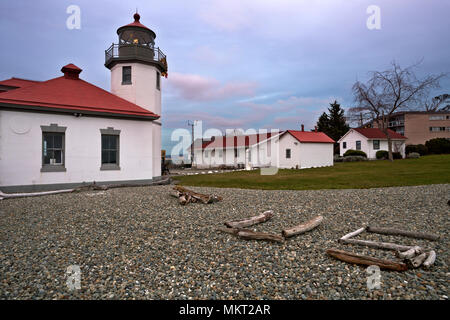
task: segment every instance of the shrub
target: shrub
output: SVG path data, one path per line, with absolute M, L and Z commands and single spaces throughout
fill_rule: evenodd
M 401 159 L 403 158 L 400 152 L 392 152 L 393 158 L 394 159 Z
M 389 158 L 389 154 L 388 151 L 384 150 L 380 150 L 376 152 L 376 158 L 379 159 L 387 159 Z M 393 158 L 394 159 L 401 159 L 403 158 L 400 152 L 392 152 Z
M 342 162 L 343 161 L 343 157 L 342 157 L 338 155 L 334 155 L 334 162 Z
M 445 138 L 437 138 L 429 140 L 424 145 L 428 148 L 428 152 L 432 154 L 446 154 L 450 153 L 450 140 Z
M 366 157 L 358 155 L 354 155 L 356 156 L 346 156 L 343 158 L 343 162 L 351 162 L 364 161 L 368 161 Z
M 367 158 L 367 157 L 366 153 L 360 150 L 354 150 L 350 149 L 348 150 L 344 153 L 344 157 L 351 156 L 361 156 Z
M 427 154 L 428 154 L 428 149 L 425 145 L 421 144 L 417 144 L 419 145 L 410 145 L 406 146 L 405 151 L 406 154 L 413 153 L 411 152 L 419 153 L 419 155 L 423 156 Z
M 409 152 L 411 153 L 407 154 L 407 158 L 412 159 L 416 159 L 420 158 L 420 154 L 416 152 Z
M 376 152 L 376 158 L 379 159 L 388 159 L 388 151 L 382 150 L 380 150 Z

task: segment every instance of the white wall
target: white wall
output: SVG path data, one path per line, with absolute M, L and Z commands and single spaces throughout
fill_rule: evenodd
M 279 148 L 278 152 L 279 162 L 279 168 L 296 168 L 296 166 L 301 169 L 301 160 L 302 156 L 300 150 L 300 142 L 296 139 L 290 134 L 286 132 L 279 140 L 278 144 Z M 286 149 L 291 149 L 291 158 L 289 159 L 286 158 Z M 304 156 L 310 156 L 309 154 Z
M 329 166 L 333 166 L 334 162 L 334 143 L 300 143 L 300 160 L 301 168 L 307 168 Z
M 153 179 L 154 174 L 152 152 L 153 137 L 151 121 L 129 120 L 83 116 L 78 118 L 72 115 L 66 115 L 10 111 L 0 110 L 0 186 L 70 183 Z M 65 162 L 66 172 L 40 172 L 42 165 L 42 134 L 41 125 L 48 126 L 53 123 L 67 127 L 65 134 Z M 112 126 L 115 130 L 120 130 L 120 170 L 100 170 L 101 162 L 101 136 L 100 129 L 105 129 Z M 160 160 L 159 160 L 156 165 L 160 167 Z M 160 153 L 156 156 L 160 159 Z
M 140 63 L 117 63 L 111 70 L 111 92 L 125 99 L 159 115 L 161 115 L 161 94 L 163 78 L 161 76 L 160 86 L 161 90 L 156 89 L 156 76 L 157 68 L 153 66 Z M 126 84 L 122 85 L 122 66 L 131 66 L 131 84 Z

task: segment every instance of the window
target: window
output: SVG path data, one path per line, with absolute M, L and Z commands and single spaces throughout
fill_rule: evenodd
M 343 142 L 343 149 L 346 149 L 347 147 L 347 143 L 345 142 Z
M 445 131 L 445 127 L 430 127 L 430 132 L 436 132 Z
M 356 141 L 356 150 L 361 150 L 361 141 Z
M 291 149 L 286 149 L 286 159 L 290 159 L 291 157 Z
M 131 84 L 131 66 L 125 66 L 123 67 L 122 68 L 122 84 Z
M 430 117 L 429 115 L 429 120 L 445 120 L 445 116 L 443 115 L 431 115 Z
M 248 150 L 248 161 L 251 162 L 251 158 L 252 154 L 251 150 Z
M 220 158 L 223 157 L 223 151 L 221 148 L 219 151 L 219 156 Z
M 156 87 L 159 91 L 160 89 L 160 82 L 161 76 L 160 72 L 157 71 L 156 74 Z
M 235 158 L 239 157 L 239 150 L 238 149 L 234 149 L 234 156 Z
M 56 124 L 52 124 L 49 126 L 41 126 L 42 132 L 42 163 L 41 172 L 51 172 L 66 171 L 65 164 L 65 133 L 66 127 L 61 127 Z
M 373 140 L 373 149 L 375 150 L 379 150 L 380 148 L 380 140 Z
M 119 161 L 119 154 L 120 156 L 119 147 L 119 138 L 120 130 L 114 130 L 112 127 L 107 129 L 101 129 L 101 170 L 120 170 Z

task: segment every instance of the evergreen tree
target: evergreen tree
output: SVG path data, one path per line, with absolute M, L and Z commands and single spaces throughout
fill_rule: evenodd
M 324 112 L 319 118 L 317 123 L 317 127 L 318 131 L 323 132 L 331 138 L 337 142 L 349 129 L 349 127 L 346 123 L 344 115 L 345 113 L 338 102 L 334 101 L 333 103 L 330 103 L 330 107 L 328 109 L 328 114 Z M 339 153 L 339 144 L 335 143 L 335 153 Z

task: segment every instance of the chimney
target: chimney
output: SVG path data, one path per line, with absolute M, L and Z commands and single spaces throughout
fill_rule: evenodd
M 64 77 L 67 79 L 71 79 L 75 80 L 79 79 L 79 74 L 81 73 L 82 69 L 73 64 L 69 64 L 65 66 L 60 70 L 64 73 Z
M 304 132 L 304 124 L 301 124 L 301 131 Z
M 317 132 L 317 126 L 313 127 L 315 128 L 315 132 Z

